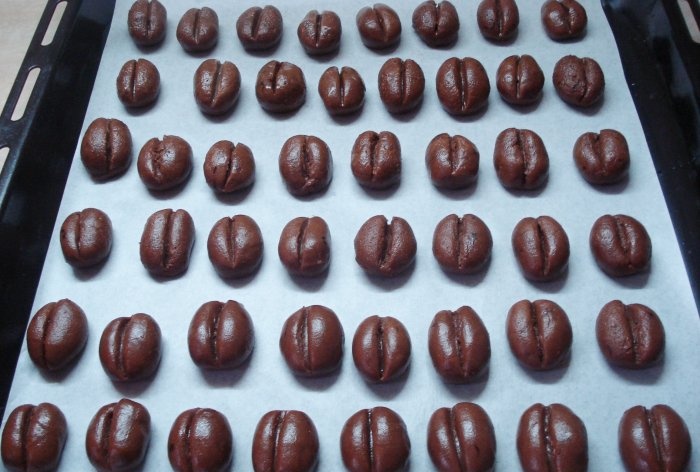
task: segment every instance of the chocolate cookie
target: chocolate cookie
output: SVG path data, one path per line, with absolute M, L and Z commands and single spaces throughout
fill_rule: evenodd
M 578 138 L 574 146 L 573 155 L 575 163 L 582 176 L 591 184 L 600 185 L 611 184 L 621 181 L 627 175 L 630 164 L 630 152 L 625 137 L 617 131 L 610 129 L 605 129 L 597 133 L 589 132 L 582 135 Z
M 645 228 L 638 220 L 626 215 L 604 215 L 595 222 L 591 230 L 589 239 L 590 247 L 596 262 L 601 269 L 610 276 L 617 277 L 633 275 L 646 271 L 650 265 L 652 250 L 651 240 Z
M 558 95 L 563 101 L 571 105 L 581 107 L 589 107 L 595 104 L 603 97 L 605 85 L 604 74 L 599 64 L 593 59 L 586 57 L 580 58 L 571 54 L 560 59 L 555 66 L 552 80 Z

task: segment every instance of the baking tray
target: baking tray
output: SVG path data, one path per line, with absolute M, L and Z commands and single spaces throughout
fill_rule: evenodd
M 113 14 L 115 0 L 67 0 L 65 10 L 52 42 L 44 47 L 41 43 L 59 0 L 49 0 L 45 8 L 0 118 L 0 148 L 9 147 L 9 153 L 0 176 L 0 304 L 3 308 L 0 320 L 0 413 L 4 412 L 22 341 L 60 203 Z M 36 67 L 41 69 L 23 116 L 15 122 L 11 118 L 29 72 Z
M 10 147 L 11 151 L 0 179 L 0 243 L 3 265 L 0 293 L 3 309 L 0 350 L 2 356 L 0 401 L 4 408 L 26 325 L 65 183 L 114 7 L 114 2 L 91 2 L 70 1 L 54 41 L 49 48 L 38 46 L 56 2 L 49 2 L 2 117 L 2 146 Z M 697 74 L 691 59 L 686 69 L 682 57 L 697 57 L 697 46 L 690 42 L 676 2 L 603 1 L 603 5 L 618 42 L 625 69 L 665 193 L 697 300 L 698 272 L 700 268 L 697 234 L 700 223 L 698 196 L 696 137 L 697 121 Z M 16 123 L 9 120 L 26 75 L 31 67 L 43 67 L 25 116 Z M 656 42 L 665 43 L 666 49 L 655 47 Z M 660 60 L 656 54 L 675 60 Z M 665 25 L 666 36 L 659 36 Z

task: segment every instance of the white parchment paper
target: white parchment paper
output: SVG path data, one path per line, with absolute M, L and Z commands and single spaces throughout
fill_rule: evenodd
M 33 309 L 66 296 L 81 305 L 89 318 L 90 338 L 80 361 L 68 372 L 52 377 L 37 371 L 23 347 L 5 415 L 21 403 L 55 402 L 67 416 L 69 432 L 60 471 L 89 470 L 84 444 L 86 426 L 100 406 L 127 396 L 145 404 L 153 417 L 152 439 L 144 470 L 169 470 L 166 443 L 172 421 L 183 410 L 198 406 L 216 408 L 228 417 L 234 434 L 234 470 L 252 470 L 250 455 L 253 431 L 260 417 L 271 409 L 299 409 L 308 413 L 318 428 L 321 446 L 319 470 L 342 471 L 338 437 L 345 420 L 358 409 L 386 405 L 404 418 L 412 441 L 411 471 L 433 470 L 426 448 L 426 424 L 434 409 L 461 401 L 479 402 L 491 416 L 497 436 L 497 471 L 518 470 L 515 433 L 521 413 L 534 402 L 563 402 L 583 419 L 589 434 L 590 471 L 623 470 L 617 450 L 617 426 L 623 411 L 632 406 L 668 403 L 684 417 L 696 445 L 700 445 L 700 409 L 696 398 L 700 373 L 700 323 L 664 200 L 623 73 L 613 37 L 598 1 L 582 1 L 590 17 L 586 36 L 577 42 L 555 43 L 545 35 L 539 19 L 540 2 L 521 0 L 518 38 L 509 45 L 495 45 L 481 38 L 475 20 L 477 1 L 454 0 L 462 21 L 458 42 L 450 49 L 430 49 L 411 31 L 412 2 L 391 2 L 403 22 L 401 44 L 391 52 L 374 52 L 363 47 L 355 26 L 355 14 L 365 2 L 276 1 L 286 21 L 282 44 L 272 52 L 249 54 L 242 49 L 235 33 L 235 19 L 250 4 L 226 1 L 167 0 L 168 32 L 164 44 L 154 50 L 140 51 L 129 38 L 125 22 L 131 2 L 119 0 L 84 125 L 99 117 L 118 117 L 131 128 L 135 155 L 148 138 L 170 134 L 180 135 L 192 145 L 196 162 L 190 181 L 179 191 L 151 195 L 139 180 L 134 162 L 123 177 L 103 184 L 90 180 L 76 152 Z M 658 312 L 666 328 L 667 344 L 664 364 L 638 373 L 610 368 L 603 358 L 595 340 L 595 319 L 602 305 L 613 299 L 646 304 Z M 508 349 L 504 323 L 509 306 L 521 299 L 552 298 L 568 312 L 575 336 L 569 366 L 545 373 L 531 373 L 520 367 Z M 256 348 L 245 368 L 223 373 L 205 373 L 192 364 L 185 337 L 193 313 L 204 301 L 229 299 L 244 303 L 256 326 Z M 470 305 L 480 314 L 491 336 L 492 356 L 488 377 L 468 386 L 446 386 L 434 371 L 427 349 L 427 330 L 436 311 Z M 346 333 L 344 364 L 339 374 L 318 380 L 296 379 L 287 368 L 277 346 L 283 321 L 301 306 L 322 303 L 337 312 Z M 113 384 L 102 371 L 97 352 L 100 334 L 110 319 L 145 311 L 157 320 L 163 333 L 163 358 L 156 376 L 148 382 Z M 407 326 L 414 347 L 410 372 L 398 382 L 379 386 L 365 384 L 353 365 L 349 346 L 358 323 L 371 314 L 396 316 Z M 376 214 L 403 216 L 412 225 L 419 245 L 415 269 L 392 281 L 369 280 L 354 261 L 353 239 L 362 222 Z M 626 213 L 642 221 L 651 235 L 654 251 L 651 272 L 642 276 L 613 280 L 597 269 L 587 244 L 593 221 L 605 213 Z M 181 277 L 160 282 L 151 278 L 139 262 L 139 240 L 147 216 L 162 208 L 185 208 L 195 219 L 197 238 L 188 271 Z M 570 269 L 563 279 L 546 285 L 527 282 L 518 270 L 510 244 L 511 230 L 522 217 L 552 215 L 567 231 L 571 245 Z M 489 268 L 475 277 L 450 277 L 440 270 L 430 251 L 435 223 L 450 213 L 476 213 L 489 225 L 495 242 Z M 550 179 L 542 191 L 524 194 L 509 193 L 499 184 L 491 161 L 496 134 L 508 127 L 530 128 L 542 136 L 551 158 Z M 266 245 L 262 267 L 256 275 L 238 282 L 219 279 L 207 257 L 206 237 L 216 219 L 241 213 L 251 215 L 261 227 Z M 288 194 L 276 169 L 279 150 L 287 137 L 304 133 L 324 138 L 334 154 L 334 179 L 327 192 L 312 199 L 297 199 Z M 332 232 L 332 265 L 326 277 L 302 281 L 290 278 L 277 258 L 276 247 L 282 227 L 295 216 L 323 216 Z M 633 161 L 628 182 L 604 189 L 591 187 L 578 174 L 571 155 L 574 141 L 584 132 L 614 127 L 627 137 Z M 100 208 L 110 216 L 114 229 L 114 247 L 107 263 L 97 270 L 76 272 L 63 260 L 58 239 L 59 226 L 69 213 L 88 207 Z M 436 96 L 434 82 L 438 65 L 451 56 L 472 56 L 483 62 L 493 86 L 487 110 L 460 120 L 444 113 Z M 402 182 L 396 190 L 369 194 L 357 185 L 350 171 L 349 152 L 357 135 L 366 130 L 392 130 L 400 139 L 403 155 Z M 482 152 L 478 183 L 466 191 L 443 193 L 431 186 L 424 164 L 425 147 L 438 132 L 466 135 Z M 245 143 L 254 151 L 258 175 L 251 191 L 232 197 L 217 197 L 205 183 L 201 163 L 208 148 L 221 138 Z M 202 60 L 211 57 L 235 62 L 243 75 L 240 101 L 232 114 L 214 120 L 199 113 L 192 95 L 192 75 Z M 256 101 L 253 88 L 259 68 L 273 58 L 301 65 L 307 80 L 307 103 L 295 114 L 279 117 L 264 113 Z M 566 106 L 557 96 L 550 81 L 554 63 L 567 53 L 596 58 L 607 78 L 604 102 L 585 112 Z M 428 84 L 420 110 L 404 116 L 391 116 L 380 102 L 376 83 L 378 70 L 386 59 L 396 56 L 415 59 L 422 67 Z M 546 74 L 543 100 L 532 108 L 514 109 L 501 100 L 495 88 L 496 68 L 507 55 L 533 54 Z M 358 69 L 368 88 L 362 114 L 338 121 L 328 117 L 316 90 L 320 74 L 330 65 L 348 65 Z M 156 105 L 147 111 L 128 112 L 117 99 L 114 79 L 125 60 L 145 56 L 161 70 L 162 90 Z M 318 59 L 307 57 L 295 36 L 298 23 L 309 9 L 335 9 L 344 26 L 340 53 Z M 189 7 L 206 5 L 218 11 L 221 27 L 218 47 L 204 55 L 187 55 L 175 39 L 176 22 Z M 700 470 L 700 456 L 695 453 L 691 470 Z

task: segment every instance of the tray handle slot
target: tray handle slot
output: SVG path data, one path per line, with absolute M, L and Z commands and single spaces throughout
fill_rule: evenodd
M 678 5 L 682 13 L 687 28 L 690 36 L 692 40 L 696 43 L 700 43 L 700 29 L 698 25 L 698 18 L 696 13 L 693 9 L 693 7 L 689 0 L 678 0 Z
M 54 38 L 64 14 L 67 6 L 67 0 L 61 0 L 55 7 L 50 21 L 44 34 L 41 44 L 43 46 L 47 46 L 51 44 Z
M 34 67 L 28 72 L 16 104 L 10 119 L 14 122 L 18 121 L 24 116 L 27 105 L 30 100 L 41 70 L 39 67 Z

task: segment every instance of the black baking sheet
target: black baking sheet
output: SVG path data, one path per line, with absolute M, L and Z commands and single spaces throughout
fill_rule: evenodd
M 92 82 L 90 74 L 99 63 L 98 49 L 107 31 L 111 9 L 98 2 L 70 2 L 77 10 L 68 9 L 67 16 L 76 13 L 74 28 L 62 27 L 55 44 L 64 44 L 46 66 L 54 63 L 55 73 L 40 79 L 40 88 L 47 87 L 43 99 L 30 105 L 26 120 L 19 125 L 3 123 L 3 134 L 18 141 L 9 141 L 12 151 L 1 179 L 2 205 L 0 242 L 8 270 L 3 272 L 1 300 L 6 308 L 2 328 L 2 358 L 9 362 L 3 362 L 1 402 L 4 406 L 23 335 L 66 176 L 77 140 Z M 630 15 L 629 2 L 603 2 L 618 41 L 626 72 L 665 193 L 675 223 L 693 287 L 697 290 L 697 248 L 698 200 L 689 135 L 678 122 L 675 97 L 683 95 L 677 88 L 666 89 L 663 71 L 657 69 L 658 59 L 648 45 L 652 42 L 640 20 Z M 75 36 L 88 43 L 83 49 L 73 44 Z M 648 5 L 648 12 L 656 18 L 658 3 Z M 645 73 L 637 80 L 633 74 L 637 70 L 654 71 Z M 80 91 L 84 93 L 82 105 L 74 112 L 72 106 L 81 105 Z M 97 18 L 107 20 L 101 30 Z M 47 165 L 46 154 L 53 156 Z M 68 35 L 67 43 L 60 43 Z M 652 33 L 660 34 L 658 27 Z

